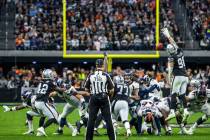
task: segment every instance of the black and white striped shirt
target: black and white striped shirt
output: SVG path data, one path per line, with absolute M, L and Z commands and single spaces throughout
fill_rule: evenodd
M 110 76 L 106 73 L 100 70 L 98 70 L 88 76 L 84 85 L 85 88 L 91 91 L 89 92 L 94 95 L 95 94 L 108 93 L 108 90 L 110 90 L 114 88 L 114 84 Z

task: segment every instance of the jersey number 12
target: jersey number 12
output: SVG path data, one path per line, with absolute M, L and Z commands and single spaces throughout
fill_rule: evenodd
M 37 93 L 40 94 L 46 94 L 46 93 L 48 89 L 48 84 L 44 84 L 40 83 L 38 87 Z

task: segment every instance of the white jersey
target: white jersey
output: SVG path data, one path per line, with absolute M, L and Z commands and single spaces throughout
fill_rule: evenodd
M 28 107 L 34 109 L 35 109 L 35 105 L 36 95 L 32 95 L 30 100 L 26 102 L 24 102 L 21 104 L 25 107 Z
M 151 80 L 149 86 L 149 87 L 156 86 L 156 88 L 149 93 L 149 96 L 153 96 L 159 99 L 163 98 L 162 97 L 161 89 L 160 84 L 156 81 L 158 80 L 152 79 Z
M 76 106 L 74 107 L 79 107 L 80 103 L 80 100 L 73 95 L 78 91 L 72 86 L 66 91 L 66 92 L 61 95 L 61 96 L 65 101 L 71 105 Z
M 198 99 L 196 94 L 199 92 L 198 90 L 194 90 L 190 92 L 188 96 L 187 96 L 190 101 L 189 106 L 188 104 L 189 108 L 189 111 L 194 112 L 202 112 L 207 115 L 210 116 L 210 104 L 207 102 L 209 97 L 208 96 L 208 92 L 206 98 L 200 99 Z
M 132 84 L 129 85 L 129 87 L 131 95 L 133 95 L 133 91 L 140 88 L 139 84 L 137 82 L 133 81 Z
M 120 84 L 124 83 L 124 77 L 120 75 L 116 75 L 118 76 L 114 76 L 113 79 L 114 84 Z
M 149 100 L 142 100 L 141 99 L 140 104 L 141 105 L 138 111 L 138 115 L 141 116 L 142 116 L 146 115 L 148 111 L 152 112 L 154 114 L 152 115 L 159 116 L 160 118 L 161 114 L 158 109 L 155 105 L 153 101 Z
M 164 97 L 166 98 L 163 98 L 159 101 L 161 102 L 156 102 L 155 104 L 159 110 L 164 111 L 166 113 L 170 113 L 170 110 L 169 103 L 170 105 L 169 101 L 170 103 L 170 98 L 168 97 Z

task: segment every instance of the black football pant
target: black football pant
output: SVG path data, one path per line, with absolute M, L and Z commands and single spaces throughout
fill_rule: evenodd
M 93 140 L 94 129 L 95 121 L 96 121 L 99 110 L 100 108 L 101 112 L 101 113 L 106 123 L 107 129 L 107 133 L 109 137 L 109 140 L 116 140 L 116 136 L 114 130 L 112 122 L 111 111 L 110 101 L 108 95 L 104 94 L 99 94 L 101 95 L 93 95 L 90 97 L 89 106 L 89 116 L 86 135 L 86 140 Z

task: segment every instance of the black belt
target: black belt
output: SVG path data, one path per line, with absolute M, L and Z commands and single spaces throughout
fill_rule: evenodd
M 108 93 L 99 93 L 95 94 L 91 94 L 91 96 L 97 97 L 100 98 L 104 98 L 108 96 Z

